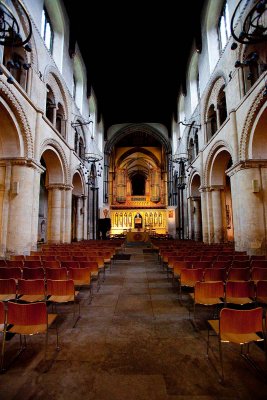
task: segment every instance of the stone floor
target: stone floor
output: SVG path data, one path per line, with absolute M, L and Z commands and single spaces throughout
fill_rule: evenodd
M 41 335 L 31 338 L 28 348 L 10 366 L 5 374 L 0 375 L 0 400 L 45 400 L 87 399 L 92 400 L 191 400 L 230 400 L 267 399 L 267 373 L 263 351 L 254 344 L 251 348 L 251 354 L 263 371 L 262 377 L 239 356 L 238 349 L 230 345 L 224 345 L 226 379 L 224 385 L 219 383 L 219 365 L 217 341 L 213 337 L 210 359 L 206 358 L 206 347 L 207 331 L 203 320 L 199 320 L 196 330 L 188 318 L 188 295 L 184 294 L 182 304 L 178 302 L 177 291 L 160 267 L 155 254 L 144 254 L 141 247 L 125 249 L 126 253 L 131 254 L 130 260 L 117 260 L 111 271 L 107 271 L 106 279 L 89 306 L 86 297 L 88 293 L 84 290 L 80 293 L 82 317 L 73 329 L 71 307 L 61 307 L 59 321 L 61 351 L 55 352 L 55 332 L 51 329 L 49 339 L 48 360 L 44 361 L 44 339 Z M 6 345 L 6 358 L 12 358 L 18 348 L 19 340 L 15 335 Z

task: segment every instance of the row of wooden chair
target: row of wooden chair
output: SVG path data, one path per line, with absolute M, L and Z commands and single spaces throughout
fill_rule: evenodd
M 250 281 L 267 280 L 267 269 L 254 267 L 251 271 L 249 268 L 229 268 L 231 269 L 223 268 L 218 268 L 214 269 L 206 268 L 208 269 L 196 268 L 174 268 L 172 272 L 173 274 L 173 284 L 176 278 L 180 282 L 181 280 L 198 281 L 221 281 L 225 282 L 230 280 L 233 281 Z
M 57 339 L 56 340 L 56 349 L 59 350 L 58 328 L 56 323 L 57 314 L 53 313 L 48 313 L 46 302 L 41 302 L 29 304 L 25 304 L 13 302 L 6 304 L 0 300 L 0 333 L 2 333 L 2 344 L 0 362 L 0 369 L 2 373 L 6 370 L 13 360 L 7 365 L 5 365 L 5 357 L 6 339 L 7 335 L 14 334 L 20 335 L 20 347 L 19 354 L 26 348 L 26 337 L 44 333 L 46 337 L 45 344 L 45 359 L 46 359 L 48 340 L 48 330 L 50 326 L 55 325 Z

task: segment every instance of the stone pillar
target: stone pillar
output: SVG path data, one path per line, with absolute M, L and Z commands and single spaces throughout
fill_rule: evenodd
M 61 233 L 61 209 L 62 185 L 60 184 L 55 184 L 47 186 L 48 192 L 48 223 L 47 236 L 48 242 L 53 243 L 60 243 Z
M 84 211 L 83 226 L 83 239 L 86 240 L 87 238 L 87 233 L 88 225 L 87 227 L 88 215 L 88 209 L 87 204 L 88 200 L 88 196 L 83 196 L 83 207 Z
M 194 237 L 194 231 L 193 219 L 193 215 L 192 208 L 193 210 L 192 199 L 190 196 L 187 201 L 188 213 L 188 237 L 189 239 L 193 239 Z
M 233 166 L 228 172 L 231 180 L 232 206 L 234 231 L 235 249 L 239 251 L 247 251 L 249 255 L 267 254 L 266 244 L 267 214 L 267 204 L 266 206 L 267 190 L 266 184 L 267 180 L 267 162 L 263 160 L 261 161 L 251 160 L 246 162 L 241 162 L 237 165 Z
M 223 227 L 222 212 L 221 195 L 221 191 L 223 187 L 219 185 L 215 185 L 217 186 L 212 186 L 212 211 L 213 215 L 214 235 L 214 243 L 221 243 L 223 240 Z
M 194 238 L 196 241 L 200 241 L 201 239 L 201 198 L 199 197 L 194 197 L 192 198 L 193 202 L 193 214 L 194 232 Z
M 71 241 L 71 223 L 72 203 L 72 192 L 73 186 L 71 185 L 67 186 L 66 184 L 64 194 L 65 201 L 64 204 L 64 220 L 65 224 L 63 235 L 63 242 L 66 243 L 70 243 Z
M 12 175 L 10 179 L 9 195 L 8 220 L 6 244 L 6 253 L 29 254 L 32 247 L 32 224 L 34 212 L 34 197 L 35 193 L 32 186 L 35 184 L 35 169 L 31 165 L 27 165 L 27 160 L 16 160 L 11 161 L 12 169 Z M 36 219 L 36 224 L 38 224 Z
M 238 160 L 238 134 L 236 116 L 236 112 L 235 110 L 231 110 L 229 114 L 230 116 L 230 124 L 231 128 L 230 130 L 230 134 L 232 138 L 231 143 L 233 148 L 233 152 L 232 156 L 233 164 L 236 164 Z
M 200 187 L 199 192 L 200 190 L 201 200 L 201 206 L 202 232 L 202 238 L 204 243 L 209 243 L 209 237 L 208 222 L 207 207 L 207 203 L 206 188 L 204 187 Z
M 77 240 L 79 241 L 83 239 L 83 218 L 84 214 L 83 199 L 82 197 L 78 197 L 77 200 L 77 215 L 76 224 Z

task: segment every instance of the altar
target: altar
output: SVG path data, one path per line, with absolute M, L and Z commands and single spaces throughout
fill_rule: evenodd
M 138 231 L 140 230 L 136 231 L 127 232 L 126 237 L 126 242 L 129 243 L 140 243 L 144 242 L 145 243 L 149 241 L 149 233 L 144 231 Z

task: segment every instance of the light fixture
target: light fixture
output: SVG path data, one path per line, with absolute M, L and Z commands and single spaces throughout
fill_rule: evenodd
M 244 44 L 253 44 L 260 43 L 266 41 L 267 37 L 266 15 L 267 9 L 267 0 L 259 0 L 253 3 L 246 0 L 240 0 L 237 5 L 235 10 L 232 16 L 230 25 L 231 33 L 235 41 Z
M 32 35 L 32 26 L 30 18 L 24 6 L 20 0 L 12 0 L 13 5 L 16 10 L 21 17 L 25 26 L 26 35 L 23 39 L 20 29 L 21 23 L 16 18 L 14 14 L 7 4 L 1 0 L 0 1 L 0 45 L 7 47 L 11 47 L 12 51 L 15 48 L 22 48 L 27 52 L 31 51 L 31 47 L 29 43 Z M 31 64 L 27 63 L 22 64 L 17 58 L 15 54 L 12 54 L 12 59 L 7 61 L 6 65 L 8 69 L 19 69 L 22 67 L 26 70 L 30 69 Z M 7 82 L 13 84 L 15 80 L 9 76 L 7 79 Z
M 98 149 L 93 136 L 91 136 L 91 140 L 89 144 L 88 145 L 89 151 L 85 153 L 83 159 L 83 163 L 80 163 L 80 166 L 83 170 L 85 176 L 86 182 L 90 187 L 92 189 L 96 189 L 97 187 L 97 178 L 102 176 L 102 173 L 103 169 L 101 161 L 102 161 L 103 157 Z

